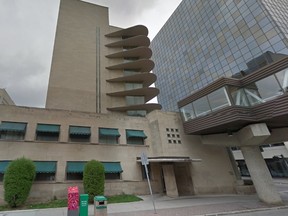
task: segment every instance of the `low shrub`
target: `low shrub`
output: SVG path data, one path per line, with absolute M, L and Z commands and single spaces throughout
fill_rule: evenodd
M 4 175 L 4 198 L 10 207 L 14 208 L 23 205 L 26 201 L 29 195 L 29 193 L 36 175 L 36 169 L 34 163 L 30 160 L 23 157 L 24 158 L 17 159 L 11 162 L 8 166 L 6 171 Z
M 104 195 L 105 172 L 103 164 L 100 162 L 95 160 L 91 160 L 85 165 L 83 175 L 83 184 L 85 193 L 89 195 L 89 202 L 93 204 L 94 198 L 94 196 L 103 195 Z

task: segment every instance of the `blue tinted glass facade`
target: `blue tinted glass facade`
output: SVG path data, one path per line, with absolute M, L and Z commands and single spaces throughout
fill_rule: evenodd
M 156 87 L 160 89 L 159 102 L 165 111 L 178 111 L 177 102 L 178 101 L 190 95 L 194 91 L 203 87 L 222 76 L 230 77 L 234 74 L 248 69 L 247 63 L 253 59 L 268 51 L 276 53 L 288 54 L 288 0 L 282 0 L 184 0 L 182 2 L 156 36 L 151 43 L 153 54 L 152 58 L 155 63 L 155 67 L 153 71 L 157 76 Z

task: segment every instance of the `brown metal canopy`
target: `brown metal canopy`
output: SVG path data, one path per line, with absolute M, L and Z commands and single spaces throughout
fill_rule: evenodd
M 107 93 L 107 95 L 117 97 L 134 96 L 144 96 L 145 98 L 145 102 L 149 101 L 150 100 L 159 94 L 159 89 L 152 87 L 148 87 L 146 88 L 142 88 L 130 90 L 120 91 L 119 92 Z
M 148 113 L 154 110 L 161 110 L 162 108 L 163 107 L 159 104 L 153 103 L 146 103 L 148 104 L 131 105 L 126 106 L 118 107 L 107 108 L 107 110 L 112 111 L 117 111 L 122 112 L 138 110 L 144 110 L 148 112 Z
M 137 25 L 126 29 L 122 29 L 118 31 L 107 34 L 104 36 L 111 37 L 117 37 L 128 36 L 143 35 L 147 36 L 148 35 L 148 31 L 147 27 L 146 27 L 143 25 Z
M 137 74 L 129 76 L 125 76 L 112 79 L 107 80 L 107 82 L 136 82 L 143 83 L 143 87 L 148 87 L 156 81 L 157 77 L 155 74 L 151 73 L 140 73 L 138 74 Z
M 196 162 L 200 162 L 203 160 L 201 159 L 192 159 L 189 157 L 181 157 L 165 156 L 161 156 L 159 157 L 148 157 L 148 162 L 153 163 L 162 163 L 173 162 L 180 163 L 187 162 L 185 163 Z M 141 162 L 141 158 L 139 157 L 137 157 L 136 160 L 137 162 Z
M 154 67 L 155 65 L 153 61 L 148 59 L 142 59 L 135 61 L 131 62 L 123 63 L 120 64 L 107 67 L 106 68 L 110 70 L 119 70 L 130 69 L 141 72 L 147 72 L 151 71 Z
M 148 47 L 150 44 L 150 39 L 146 36 L 142 35 L 138 35 L 130 38 L 125 39 L 115 42 L 108 44 L 106 44 L 106 47 L 123 47 L 128 46 L 126 47 L 131 47 L 138 46 L 136 47 L 144 46 Z
M 141 59 L 147 59 L 151 58 L 152 54 L 152 52 L 150 48 L 144 46 L 140 46 L 142 47 L 139 47 L 125 51 L 120 52 L 107 55 L 106 57 L 109 58 L 122 58 L 137 57 Z

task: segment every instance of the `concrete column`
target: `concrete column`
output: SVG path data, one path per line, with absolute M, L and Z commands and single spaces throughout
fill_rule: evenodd
M 174 165 L 172 164 L 163 164 L 162 166 L 164 178 L 166 189 L 166 195 L 170 197 L 177 197 L 179 196 L 177 186 L 174 170 Z
M 69 125 L 63 124 L 60 126 L 60 129 L 59 142 L 68 142 L 69 138 Z
M 284 144 L 288 152 L 288 142 L 284 142 Z M 288 131 L 287 130 L 287 132 L 288 132 Z
M 255 187 L 257 193 L 260 200 L 268 204 L 283 204 L 281 198 L 274 185 L 271 175 L 263 158 L 260 150 L 258 146 L 242 146 L 241 149 L 243 155 L 250 174 Z
M 36 140 L 36 132 L 37 124 L 33 122 L 34 123 L 28 123 L 26 130 L 25 141 L 32 141 Z
M 60 182 L 61 182 L 61 183 L 65 181 L 66 173 L 66 161 L 59 160 L 58 162 L 57 160 L 57 164 L 56 175 L 55 180 L 57 183 Z
M 92 126 L 91 129 L 91 133 L 90 142 L 93 144 L 99 143 L 99 137 L 98 139 L 99 135 L 99 130 L 98 126 L 94 125 L 96 126 Z
M 232 152 L 230 148 L 227 147 L 226 149 L 231 163 L 233 169 L 237 182 L 237 184 L 242 185 L 243 185 L 243 180 L 242 180 L 240 172 L 238 168 Z

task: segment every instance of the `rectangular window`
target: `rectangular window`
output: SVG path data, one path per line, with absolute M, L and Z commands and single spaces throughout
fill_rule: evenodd
M 275 74 L 277 78 L 279 83 L 280 83 L 282 88 L 286 91 L 288 90 L 288 69 L 285 69 Z
M 4 174 L 10 162 L 11 161 L 0 161 L 0 182 L 2 182 L 4 178 Z
M 147 137 L 143 131 L 144 130 L 126 130 L 126 134 L 127 144 L 144 145 L 144 141 Z
M 34 161 L 34 163 L 36 167 L 36 174 L 35 181 L 55 181 L 56 172 L 57 162 L 55 161 Z
M 228 95 L 226 91 L 225 87 L 223 87 L 219 89 L 209 94 L 208 93 L 208 98 L 212 111 L 215 111 L 231 105 L 230 101 L 228 97 Z
M 108 180 L 117 180 L 121 179 L 121 173 L 123 172 L 120 162 L 102 162 L 103 166 L 104 164 L 105 175 L 105 179 Z
M 60 132 L 60 125 L 46 124 L 37 124 L 36 133 L 36 140 L 47 141 L 58 141 Z
M 211 111 L 208 101 L 207 97 L 205 97 L 207 96 L 203 97 L 193 102 L 193 106 L 195 110 L 195 113 L 197 117 L 206 115 L 211 112 Z
M 69 180 L 83 180 L 83 173 L 85 165 L 88 162 L 84 161 L 79 161 L 71 162 L 73 161 L 69 161 L 67 162 L 66 171 L 66 179 Z M 111 180 L 120 179 L 121 175 L 122 171 L 123 172 L 120 162 L 100 162 L 103 164 L 105 172 L 105 179 L 107 180 Z
M 275 98 L 275 97 L 283 94 L 282 88 L 281 88 L 274 75 L 272 75 L 247 86 L 246 86 L 244 90 L 251 105 L 252 104 L 253 105 L 265 102 Z
M 192 103 L 186 105 L 185 106 L 180 108 L 180 113 L 183 120 L 183 121 L 187 121 L 196 117 L 195 116 L 194 110 L 192 104 Z
M 3 121 L 0 125 L 0 139 L 3 140 L 23 140 L 25 136 L 27 123 L 13 122 L 8 122 Z
M 136 89 L 143 88 L 143 83 L 125 83 L 125 90 L 131 90 Z
M 119 133 L 118 129 L 112 128 L 99 128 L 99 143 L 108 144 L 118 144 L 119 142 L 120 133 Z
M 126 104 L 129 105 L 133 105 L 144 104 L 145 102 L 145 97 L 143 96 L 126 96 Z
M 71 142 L 90 142 L 90 140 L 91 132 L 90 127 L 74 126 L 69 126 L 69 138 Z
M 229 91 L 232 97 L 234 104 L 234 105 L 241 106 L 250 106 L 250 104 L 246 95 L 246 93 L 245 93 L 243 88 L 236 87 L 232 86 L 228 86 Z
M 66 179 L 69 180 L 82 180 L 83 178 L 83 173 L 85 165 L 88 162 L 84 161 L 68 161 L 66 165 Z

